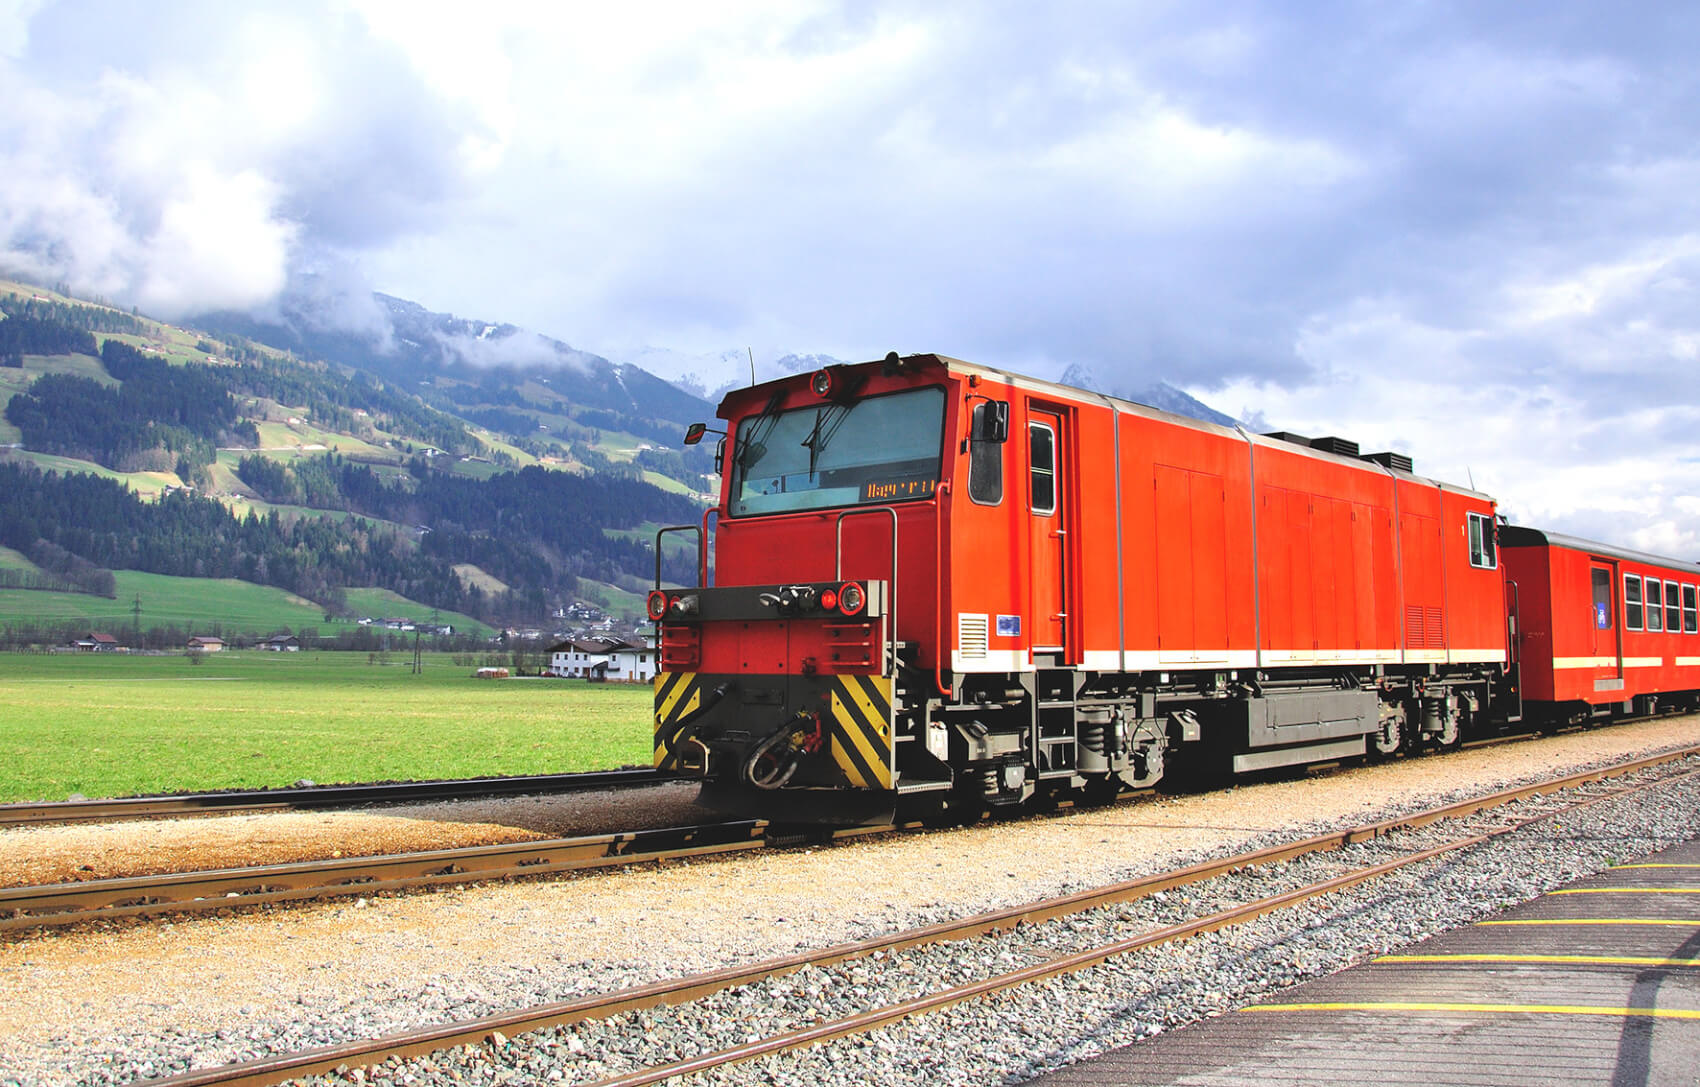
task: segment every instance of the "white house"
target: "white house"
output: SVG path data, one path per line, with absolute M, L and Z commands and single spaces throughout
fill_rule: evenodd
M 657 655 L 652 635 L 644 635 L 634 642 L 607 637 L 565 640 L 548 648 L 550 661 L 547 671 L 552 676 L 619 682 L 650 682 L 655 676 Z

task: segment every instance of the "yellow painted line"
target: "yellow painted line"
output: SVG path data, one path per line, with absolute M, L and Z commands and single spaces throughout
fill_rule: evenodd
M 1611 894 L 1700 894 L 1700 887 L 1607 887 L 1603 888 L 1565 888 L 1549 892 L 1551 896 L 1568 895 Z
M 1447 963 L 1514 964 L 1518 963 L 1564 965 L 1607 965 L 1700 967 L 1700 960 L 1634 956 L 1537 955 L 1531 954 L 1461 954 L 1446 954 L 1387 955 L 1376 959 L 1374 963 Z
M 1643 869 L 1700 869 L 1700 864 L 1678 863 L 1632 863 L 1628 864 L 1610 866 L 1610 870 Z
M 1694 928 L 1700 928 L 1700 919 L 1677 920 L 1655 919 L 1635 919 L 1614 918 L 1610 919 L 1539 919 L 1493 920 L 1478 922 L 1481 926 L 1675 926 Z
M 1689 1020 L 1700 1020 L 1700 1010 L 1573 1005 L 1412 1002 L 1339 1002 L 1335 1003 L 1252 1004 L 1239 1010 L 1243 1012 L 1357 1011 L 1415 1012 L 1443 1012 L 1495 1014 L 1587 1015 L 1622 1018 L 1637 1017 Z

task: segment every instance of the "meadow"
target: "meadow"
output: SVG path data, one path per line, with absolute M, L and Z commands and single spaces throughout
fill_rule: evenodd
M 0 654 L 0 802 L 64 799 L 75 792 L 93 798 L 170 792 L 287 786 L 303 778 L 320 784 L 582 771 L 649 764 L 651 756 L 651 692 L 647 686 L 589 684 L 579 680 L 533 679 L 480 680 L 446 655 L 425 654 L 423 671 L 413 674 L 410 654 L 308 653 L 281 654 L 257 651 L 210 653 L 198 664 L 185 657 L 118 654 Z

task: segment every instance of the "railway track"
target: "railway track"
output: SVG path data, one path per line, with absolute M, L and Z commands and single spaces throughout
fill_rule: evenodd
M 583 773 L 369 784 L 333 785 L 95 800 L 0 804 L 0 827 L 122 820 L 241 812 L 345 808 L 368 804 L 456 800 L 537 793 L 554 793 L 648 786 L 676 780 L 676 776 L 651 769 L 626 769 Z
M 258 1085 L 433 1053 L 458 1046 L 487 1044 L 518 1033 L 607 1018 L 631 1011 L 695 1001 L 811 968 L 824 968 L 949 942 L 999 936 L 1182 887 L 1199 884 L 1449 820 L 1461 820 L 1533 797 L 1576 789 L 1661 766 L 1669 771 L 1653 780 L 1547 804 L 1540 811 L 1484 827 L 1469 827 L 1453 840 L 1372 864 L 1357 866 L 1306 885 L 1119 939 L 1040 957 L 1039 961 L 911 998 L 868 1008 L 854 1015 L 743 1037 L 739 1044 L 596 1080 L 595 1087 L 635 1087 L 868 1031 L 953 1004 L 1095 966 L 1117 956 L 1237 924 L 1516 832 L 1532 824 L 1643 789 L 1700 776 L 1700 769 L 1671 765 L 1700 753 L 1695 746 L 1502 791 L 1392 819 L 1029 904 L 746 966 L 359 1042 L 198 1071 L 149 1082 L 154 1087 L 209 1087 L 228 1084 Z
M 604 866 L 698 856 L 766 847 L 765 821 L 739 821 L 487 846 L 71 882 L 0 889 L 0 932 L 67 925 L 93 920 L 215 910 L 282 902 L 555 874 Z

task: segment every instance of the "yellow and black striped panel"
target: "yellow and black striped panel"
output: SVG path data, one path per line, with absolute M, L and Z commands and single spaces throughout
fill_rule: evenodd
M 831 721 L 826 722 L 830 737 L 830 750 L 833 758 L 851 785 L 861 788 L 888 790 L 894 787 L 891 696 L 892 679 L 868 675 L 839 675 L 830 679 Z
M 669 756 L 666 743 L 678 732 L 680 719 L 695 711 L 700 705 L 703 697 L 701 676 L 697 673 L 687 672 L 662 673 L 657 675 L 654 681 L 655 693 L 655 710 L 654 765 L 660 769 L 677 768 L 677 752 Z

